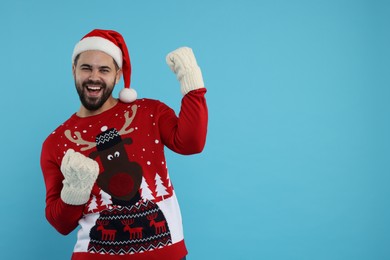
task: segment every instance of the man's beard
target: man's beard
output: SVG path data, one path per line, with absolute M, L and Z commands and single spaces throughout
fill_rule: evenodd
M 103 105 L 111 95 L 114 88 L 115 82 L 107 88 L 107 84 L 101 81 L 86 80 L 79 86 L 75 79 L 75 81 L 76 89 L 78 93 L 80 100 L 82 104 L 87 110 L 91 111 L 95 111 L 102 107 Z M 87 89 L 87 85 L 89 85 L 100 86 L 103 92 L 101 96 L 99 97 L 88 97 L 85 93 L 85 91 L 89 91 Z

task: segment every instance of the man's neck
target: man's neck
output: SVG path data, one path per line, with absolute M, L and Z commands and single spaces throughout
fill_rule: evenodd
M 76 114 L 77 116 L 82 117 L 88 117 L 97 115 L 102 113 L 110 109 L 115 106 L 118 102 L 118 100 L 112 97 L 111 96 L 103 105 L 103 106 L 96 110 L 90 110 L 86 109 L 82 104 L 79 110 Z

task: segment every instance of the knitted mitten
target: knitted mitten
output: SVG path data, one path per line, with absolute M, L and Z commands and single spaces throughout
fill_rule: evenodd
M 191 91 L 196 89 L 203 88 L 204 84 L 202 74 L 200 69 L 196 61 L 195 57 L 191 48 L 186 47 L 182 47 L 170 53 L 166 57 L 166 61 L 168 65 L 171 69 L 176 75 L 180 83 L 181 87 L 181 91 L 183 95 L 184 95 Z
M 66 153 L 62 160 L 61 167 L 61 171 L 63 174 L 65 179 L 63 181 L 63 187 L 61 191 L 61 199 L 66 203 L 72 205 L 80 205 L 85 204 L 89 200 L 91 191 L 94 184 L 99 173 L 99 167 L 97 162 L 85 156 L 80 153 L 76 152 L 72 149 L 68 149 Z

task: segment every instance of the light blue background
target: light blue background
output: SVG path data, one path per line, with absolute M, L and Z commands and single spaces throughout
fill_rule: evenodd
M 390 1 L 349 1 L 345 0 L 315 1 L 265 1 L 261 0 L 221 1 L 202 0 L 130 1 L 15 1 L 1 1 L 0 8 L 1 46 L 0 50 L 1 92 L 1 171 L 0 192 L 2 204 L 0 216 L 0 259 L 69 259 L 75 240 L 75 232 L 66 237 L 59 234 L 47 223 L 44 214 L 45 189 L 39 163 L 41 144 L 49 133 L 78 109 L 79 103 L 71 73 L 71 53 L 76 42 L 93 28 L 117 29 L 126 38 L 133 66 L 132 85 L 141 97 L 159 99 L 179 111 L 181 97 L 178 82 L 165 63 L 165 55 L 173 49 L 185 45 L 193 47 L 205 80 L 210 117 L 207 145 L 202 154 L 188 157 L 180 156 L 167 151 L 171 177 L 181 204 L 190 260 L 217 259 L 371 260 L 390 259 L 390 211 L 389 207 L 390 163 L 390 78 Z

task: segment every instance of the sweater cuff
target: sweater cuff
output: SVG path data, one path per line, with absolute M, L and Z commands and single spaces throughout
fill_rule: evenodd
M 81 191 L 66 186 L 65 185 L 61 191 L 61 198 L 66 204 L 73 205 L 82 205 L 87 203 L 90 197 L 90 195 L 91 191 L 85 190 Z

